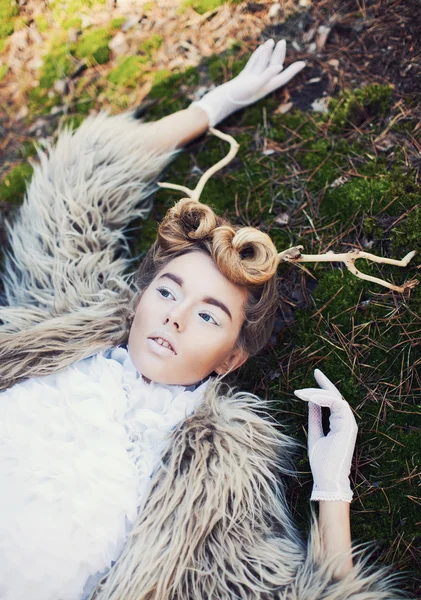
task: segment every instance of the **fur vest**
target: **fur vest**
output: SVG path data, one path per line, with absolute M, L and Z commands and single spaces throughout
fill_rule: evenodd
M 267 411 L 268 405 L 256 396 L 230 389 L 225 393 L 218 381 L 206 388 L 204 401 L 195 412 L 172 431 L 170 444 L 154 474 L 149 494 L 119 560 L 93 594 L 95 600 L 197 600 L 209 599 L 348 600 L 392 599 L 401 597 L 395 579 L 382 568 L 369 565 L 369 557 L 355 550 L 355 568 L 339 581 L 333 575 L 341 557 L 326 559 L 315 517 L 307 543 L 302 540 L 291 518 L 285 496 L 285 482 L 292 473 L 291 455 L 295 442 L 282 433 Z M 160 152 L 152 148 L 155 124 L 136 121 L 131 112 L 112 117 L 104 113 L 87 118 L 77 131 L 61 130 L 56 144 L 37 149 L 39 159 L 19 213 L 7 230 L 10 246 L 5 260 L 4 295 L 0 313 L 0 389 L 6 389 L 23 379 L 58 372 L 74 362 L 127 341 L 134 293 L 129 272 L 131 264 L 124 232 L 134 217 L 148 217 L 158 178 L 180 150 Z

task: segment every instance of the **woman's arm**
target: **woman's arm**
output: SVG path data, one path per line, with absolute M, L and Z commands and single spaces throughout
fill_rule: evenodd
M 204 110 L 197 106 L 182 110 L 162 118 L 153 124 L 154 130 L 154 136 L 149 138 L 148 145 L 150 148 L 162 151 L 166 151 L 174 148 L 181 148 L 196 138 L 205 133 L 209 125 L 208 117 Z
M 351 549 L 350 508 L 350 503 L 341 501 L 323 501 L 319 503 L 319 522 L 324 550 L 326 557 L 342 555 L 345 559 L 336 573 L 338 577 L 342 577 L 351 570 L 353 565 Z
M 350 485 L 349 476 L 357 432 L 357 426 L 351 408 L 334 385 L 322 372 L 316 369 L 315 378 L 321 389 L 311 388 L 294 391 L 299 398 L 308 402 L 309 410 L 308 443 L 309 458 L 314 482 L 311 500 L 319 501 L 319 526 L 325 559 L 338 558 L 336 573 L 337 577 L 343 577 L 353 568 L 350 525 L 350 504 L 353 495 Z M 321 406 L 330 408 L 329 431 L 326 436 L 323 430 Z
M 274 39 L 269 39 L 255 50 L 244 68 L 238 76 L 211 90 L 199 100 L 194 102 L 186 109 L 165 117 L 156 122 L 156 138 L 153 143 L 155 148 L 165 150 L 175 145 L 179 148 L 201 135 L 210 127 L 214 127 L 228 116 L 237 111 L 256 102 L 287 83 L 300 71 L 304 68 L 305 62 L 297 61 L 284 70 L 283 65 L 286 52 L 286 44 L 283 39 L 275 43 Z

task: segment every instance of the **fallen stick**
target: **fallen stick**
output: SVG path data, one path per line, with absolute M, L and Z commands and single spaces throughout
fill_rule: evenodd
M 403 259 L 399 260 L 381 257 L 361 250 L 355 250 L 345 253 L 335 253 L 330 251 L 319 255 L 308 255 L 300 253 L 304 246 L 297 246 L 288 249 L 278 254 L 278 264 L 281 262 L 291 262 L 295 263 L 306 262 L 340 262 L 344 263 L 348 270 L 357 277 L 364 280 L 379 284 L 392 290 L 402 293 L 409 289 L 414 288 L 419 282 L 416 278 L 405 282 L 401 287 L 379 278 L 363 273 L 356 268 L 355 264 L 355 260 L 364 258 L 377 263 L 389 264 L 402 267 L 407 266 L 416 253 L 415 251 L 409 252 Z

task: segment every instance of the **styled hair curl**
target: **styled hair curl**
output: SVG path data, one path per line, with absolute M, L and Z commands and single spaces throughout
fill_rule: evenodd
M 276 309 L 278 305 L 277 276 L 277 250 L 269 236 L 257 228 L 235 226 L 223 217 L 216 215 L 212 208 L 196 200 L 184 197 L 168 210 L 158 229 L 157 238 L 135 273 L 135 285 L 140 292 L 150 285 L 158 272 L 170 261 L 178 256 L 194 251 L 202 251 L 210 256 L 222 274 L 231 282 L 247 289 L 247 299 L 243 307 L 244 319 L 236 345 L 250 356 L 257 354 L 267 344 L 273 329 Z

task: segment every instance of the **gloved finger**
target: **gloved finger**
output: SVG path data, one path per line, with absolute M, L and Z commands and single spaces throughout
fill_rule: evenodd
M 262 46 L 263 50 L 258 56 L 255 64 L 253 70 L 255 72 L 261 72 L 265 70 L 268 65 L 272 55 L 275 43 L 272 38 L 265 42 Z
M 312 390 L 305 389 L 301 389 L 299 390 L 295 390 L 294 393 L 299 399 L 308 402 L 310 402 L 310 395 L 312 394 L 307 394 L 308 391 L 312 392 L 310 391 Z
M 270 82 L 267 85 L 268 88 L 266 93 L 269 93 L 286 84 L 306 66 L 306 63 L 303 61 L 297 61 L 289 66 L 278 75 L 272 78 Z
M 283 65 L 285 59 L 286 53 L 286 40 L 281 40 L 277 42 L 277 43 L 273 51 L 270 61 L 269 66 Z
M 340 396 L 338 397 L 342 397 L 342 395 L 338 389 L 327 377 L 321 370 L 315 368 L 314 372 L 314 376 L 318 384 L 322 389 L 327 390 L 334 392 L 335 392 Z
M 357 425 L 353 413 L 347 401 L 337 397 L 336 392 L 332 392 L 325 390 L 321 390 L 317 388 L 307 388 L 302 390 L 297 390 L 294 392 L 296 396 L 303 400 L 321 407 L 328 407 L 330 410 L 329 425 L 331 433 L 337 433 L 346 429 L 351 431 L 357 431 Z
M 337 393 L 326 390 L 322 390 L 318 388 L 306 388 L 304 389 L 295 391 L 294 394 L 301 399 L 305 401 L 312 402 L 318 405 L 331 408 L 337 402 L 341 402 L 347 405 L 346 401 L 338 398 Z
M 253 53 L 249 59 L 244 69 L 243 68 L 243 73 L 248 73 L 254 71 L 261 55 L 263 53 L 267 52 L 269 47 L 268 43 L 267 43 L 269 40 L 263 44 L 260 45 Z
M 329 421 L 329 433 L 335 434 L 339 434 L 343 435 L 344 432 L 346 432 L 349 439 L 355 439 L 358 431 L 358 427 L 351 411 L 351 415 L 339 415 L 331 413 Z
M 324 435 L 322 424 L 322 414 L 321 407 L 309 401 L 308 408 L 309 406 L 308 419 L 308 446 L 309 448 L 313 447 L 314 443 L 321 439 Z
M 344 400 L 340 400 L 338 399 L 330 408 L 329 426 L 332 433 L 337 433 L 346 429 L 350 432 L 356 432 L 358 429 L 352 410 L 348 403 Z
M 324 390 L 319 390 L 317 394 L 311 395 L 311 402 L 317 401 L 320 397 L 323 404 L 320 406 L 328 406 L 330 410 L 329 425 L 330 433 L 335 434 L 346 431 L 351 432 L 358 430 L 352 410 L 347 401 L 337 397 L 336 392 L 332 392 Z M 326 401 L 330 401 L 329 405 Z
M 259 79 L 259 84 L 260 88 L 262 88 L 284 69 L 282 64 L 277 64 L 279 65 L 274 65 L 270 67 L 267 67 L 260 76 Z

